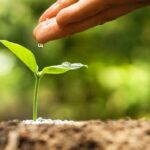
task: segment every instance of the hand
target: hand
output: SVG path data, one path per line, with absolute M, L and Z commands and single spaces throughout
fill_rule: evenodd
M 80 32 L 95 26 L 104 24 L 105 23 L 115 19 L 132 11 L 136 9 L 150 4 L 150 0 L 59 0 L 55 3 L 43 13 L 39 20 L 39 24 L 37 26 L 34 30 L 33 34 L 36 40 L 40 43 L 44 43 L 51 40 L 55 40 L 61 38 Z

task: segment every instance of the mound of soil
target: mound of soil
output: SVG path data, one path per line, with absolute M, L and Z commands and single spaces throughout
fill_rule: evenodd
M 129 120 L 107 121 L 87 121 L 78 123 L 70 124 L 63 124 L 59 125 L 53 124 L 49 125 L 45 124 L 46 125 L 25 125 L 18 121 L 14 121 L 2 122 L 0 124 L 0 150 L 150 150 L 150 120 L 133 120 L 127 119 Z

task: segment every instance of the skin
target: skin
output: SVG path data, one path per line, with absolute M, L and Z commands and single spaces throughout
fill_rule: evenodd
M 58 0 L 58 1 L 48 8 L 41 16 L 39 20 L 39 22 L 35 29 L 34 28 L 33 34 L 35 38 L 39 43 L 43 43 L 43 44 L 49 41 L 59 39 L 73 34 L 78 33 L 98 25 L 101 25 L 108 22 L 118 18 L 119 17 L 127 14 L 139 8 L 150 5 L 150 0 Z

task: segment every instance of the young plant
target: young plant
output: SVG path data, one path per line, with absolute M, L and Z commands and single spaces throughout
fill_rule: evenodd
M 34 73 L 35 77 L 35 87 L 33 103 L 33 120 L 36 121 L 37 117 L 38 99 L 39 87 L 41 78 L 45 75 L 48 74 L 61 74 L 66 72 L 72 70 L 78 69 L 82 67 L 87 67 L 87 66 L 80 63 L 74 63 L 72 64 L 68 62 L 65 62 L 59 65 L 51 66 L 44 67 L 41 72 L 38 70 L 38 66 L 36 62 L 36 60 L 32 52 L 26 48 L 18 44 L 14 43 L 4 40 L 0 40 L 1 43 L 6 47 L 20 59 L 30 70 L 31 71 Z

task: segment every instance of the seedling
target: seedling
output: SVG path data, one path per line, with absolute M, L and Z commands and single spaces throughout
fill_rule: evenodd
M 84 65 L 80 63 L 74 63 L 72 64 L 68 62 L 65 62 L 59 65 L 52 66 L 48 66 L 43 68 L 42 71 L 39 71 L 37 63 L 33 53 L 28 49 L 18 44 L 14 43 L 4 40 L 0 40 L 1 43 L 6 47 L 20 59 L 34 74 L 35 78 L 35 87 L 33 103 L 33 120 L 36 121 L 37 117 L 38 100 L 38 96 L 39 90 L 40 81 L 44 75 L 49 74 L 62 74 L 71 70 L 73 70 L 78 69 L 82 67 L 87 67 L 87 65 Z

